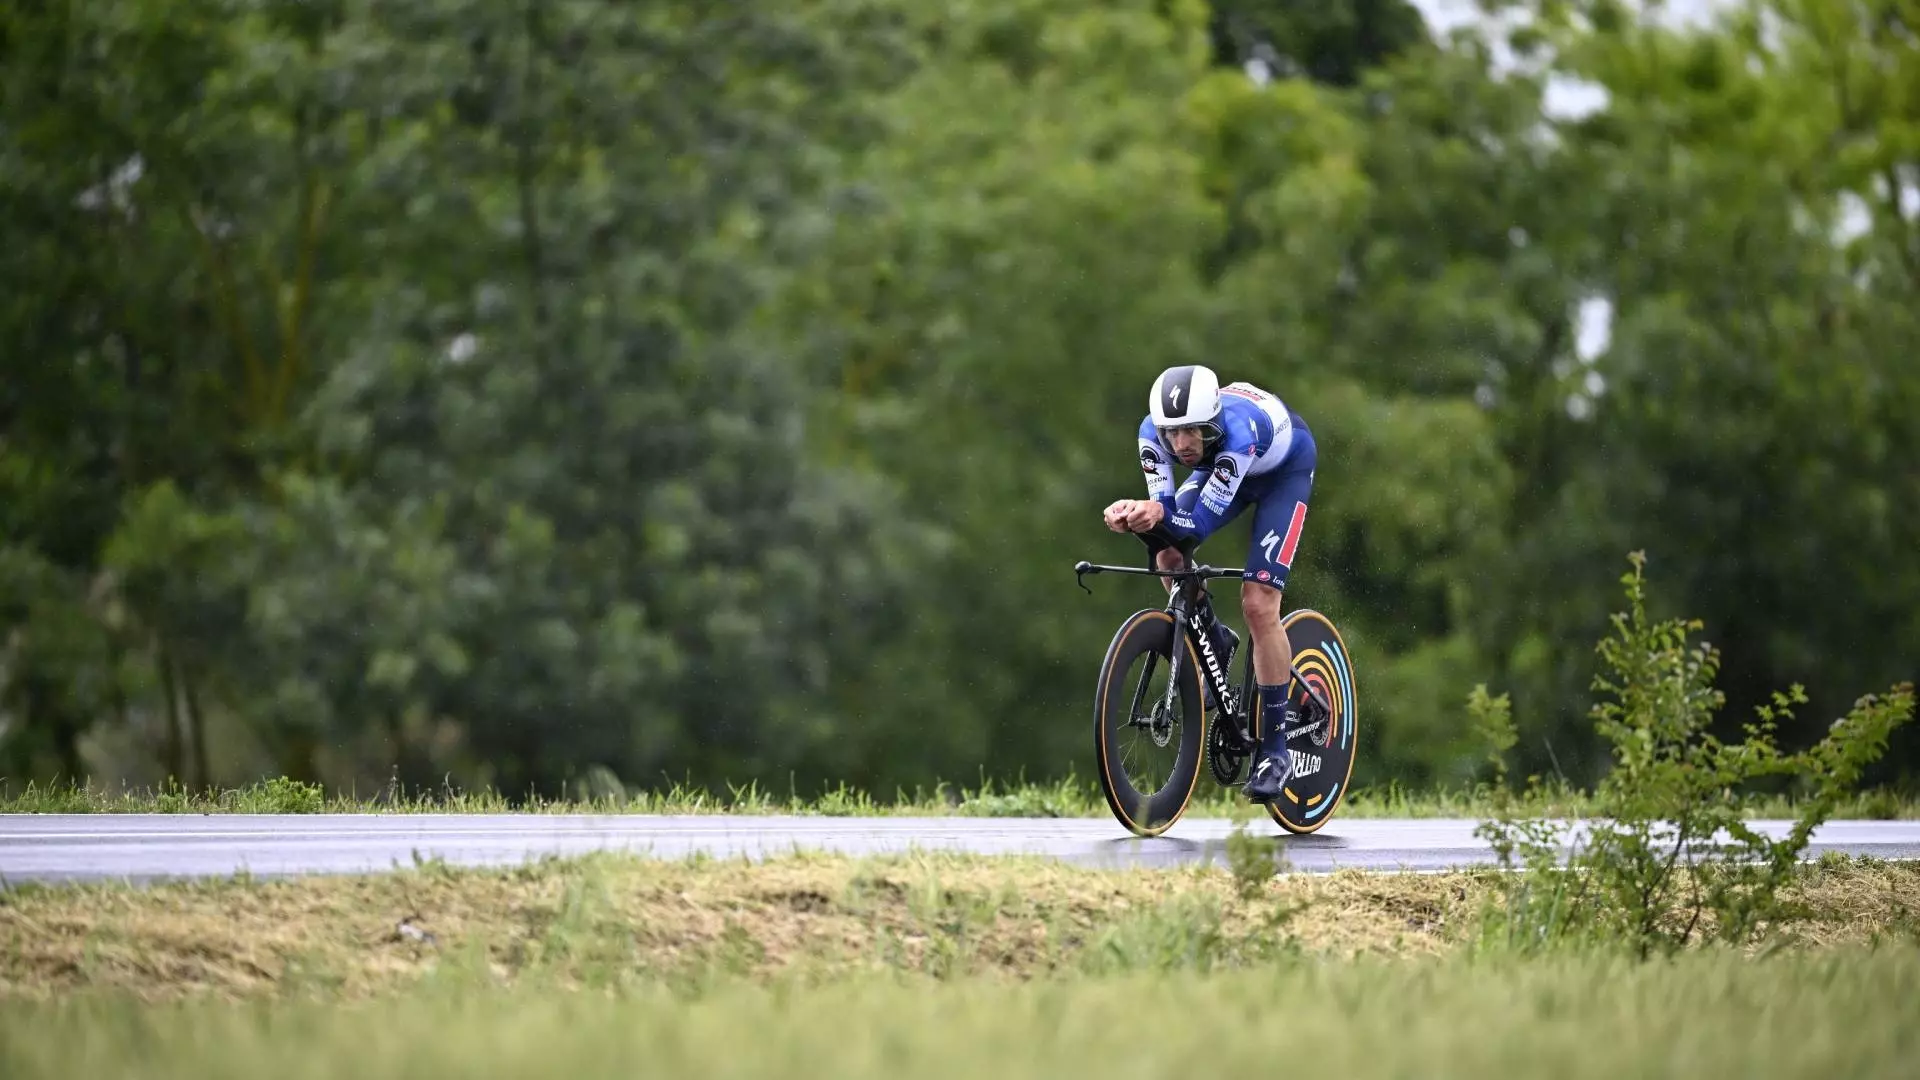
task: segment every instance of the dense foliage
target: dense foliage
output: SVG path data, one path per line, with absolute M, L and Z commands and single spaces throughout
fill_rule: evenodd
M 1158 601 L 1150 584 L 1073 588 L 1074 559 L 1136 560 L 1140 547 L 1099 527 L 1099 507 L 1142 489 L 1131 446 L 1154 372 L 1196 360 L 1278 391 L 1310 421 L 1322 454 L 1290 605 L 1324 609 L 1348 631 L 1366 720 L 1356 781 L 1462 782 L 1484 765 L 1464 704 L 1477 683 L 1510 695 L 1519 768 L 1591 783 L 1609 760 L 1588 720 L 1589 686 L 1625 552 L 1645 550 L 1664 614 L 1696 616 L 1718 651 L 1729 731 L 1795 682 L 1811 699 L 1778 734 L 1788 748 L 1812 744 L 1858 695 L 1915 675 L 1920 613 L 1920 15 L 1909 0 L 1755 0 L 1693 30 L 1636 17 L 1614 0 L 1503 5 L 1475 31 L 1438 36 L 1402 0 L 967 0 L 817 0 L 778 6 L 513 0 L 23 0 L 0 23 L 0 776 L 235 782 L 263 773 L 370 788 L 385 781 L 550 790 L 569 781 L 899 785 L 1088 769 L 1092 675 L 1119 616 Z M 1547 91 L 1574 82 L 1601 89 L 1599 108 L 1569 113 Z M 1202 554 L 1237 564 L 1247 541 L 1243 520 Z M 1909 772 L 1920 753 L 1902 732 L 1881 773 Z

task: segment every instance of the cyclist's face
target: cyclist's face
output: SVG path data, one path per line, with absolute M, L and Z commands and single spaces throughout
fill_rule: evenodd
M 1202 427 L 1197 426 L 1184 427 L 1167 429 L 1165 433 L 1169 444 L 1181 463 L 1188 466 L 1193 466 L 1200 460 L 1204 450 L 1204 439 Z

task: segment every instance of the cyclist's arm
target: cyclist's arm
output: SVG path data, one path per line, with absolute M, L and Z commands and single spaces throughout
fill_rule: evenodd
M 1213 469 L 1206 474 L 1194 473 L 1175 498 L 1163 525 L 1175 537 L 1203 540 L 1221 527 L 1253 458 L 1251 452 L 1223 451 L 1216 456 Z
M 1148 497 L 1160 502 L 1169 516 L 1175 511 L 1175 485 L 1170 455 L 1160 444 L 1150 416 L 1143 420 L 1138 431 L 1138 457 L 1147 488 Z

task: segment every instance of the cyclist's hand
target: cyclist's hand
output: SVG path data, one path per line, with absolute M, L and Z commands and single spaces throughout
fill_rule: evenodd
M 1127 531 L 1127 521 L 1129 513 L 1136 500 L 1116 500 L 1103 511 L 1103 519 L 1106 525 L 1111 531 L 1118 532 Z
M 1157 526 L 1164 519 L 1165 509 L 1157 500 L 1137 500 L 1132 503 L 1127 513 L 1126 522 L 1127 527 L 1135 532 L 1147 531 Z

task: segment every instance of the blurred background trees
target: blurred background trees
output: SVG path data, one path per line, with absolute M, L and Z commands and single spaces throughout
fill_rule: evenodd
M 1606 763 L 1586 716 L 1594 657 L 1630 549 L 1645 549 L 1659 613 L 1698 615 L 1724 654 L 1730 730 L 1774 689 L 1804 682 L 1813 700 L 1785 737 L 1809 742 L 1858 695 L 1917 674 L 1920 608 L 1920 16 L 1905 0 L 1764 0 L 1681 21 L 1613 2 L 1498 3 L 1449 33 L 1401 0 L 967 0 L 815 0 L 776 7 L 473 0 L 104 0 L 86 5 L 26 0 L 0 20 L 0 776 L 204 785 L 278 774 L 369 790 L 388 781 L 550 791 L 586 776 L 812 789 L 1085 773 L 1090 681 L 1117 618 L 1159 599 L 1150 586 L 1073 587 L 1074 559 L 1136 560 L 1140 547 L 1099 527 L 1098 508 L 1141 489 L 1131 441 L 1156 371 L 1194 361 L 1277 390 L 1313 425 L 1323 458 L 1290 604 L 1329 611 L 1359 656 L 1366 721 L 1357 781 L 1454 785 L 1475 775 L 1463 700 L 1477 681 L 1513 693 L 1522 767 L 1588 783 Z M 1244 521 L 1207 547 L 1211 562 L 1241 559 Z M 1907 736 L 1880 779 L 1913 774 L 1920 751 Z

